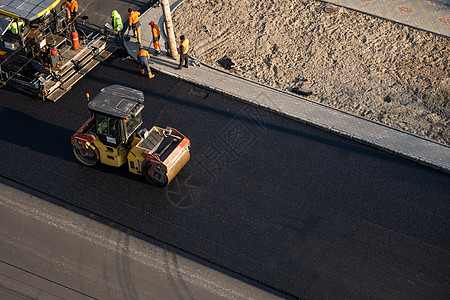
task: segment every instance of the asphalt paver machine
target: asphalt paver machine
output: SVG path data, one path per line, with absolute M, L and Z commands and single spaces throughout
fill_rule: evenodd
M 190 140 L 175 129 L 169 127 L 165 128 L 154 126 L 149 130 L 145 129 L 139 129 L 142 123 L 141 111 L 144 107 L 144 96 L 142 91 L 119 85 L 113 85 L 104 88 L 92 100 L 88 100 L 88 107 L 92 114 L 91 118 L 71 137 L 74 155 L 84 165 L 93 166 L 99 162 L 112 166 L 119 167 L 127 163 L 129 171 L 133 173 L 143 175 L 150 184 L 161 187 L 167 186 L 190 159 Z
M 101 28 L 86 21 L 87 16 L 73 18 L 64 11 L 60 11 L 60 0 L 0 0 L 0 85 L 11 85 L 15 88 L 38 97 L 44 100 L 56 101 L 65 93 L 80 79 L 100 62 L 106 59 L 112 52 L 107 49 L 110 31 L 105 28 Z

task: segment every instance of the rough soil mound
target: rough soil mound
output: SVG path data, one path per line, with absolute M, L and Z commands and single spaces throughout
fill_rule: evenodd
M 309 99 L 391 126 L 450 145 L 449 123 L 450 119 L 450 71 L 449 64 L 450 40 L 436 35 L 342 8 L 330 13 L 325 8 L 331 5 L 312 0 L 186 0 L 173 14 L 176 33 L 184 34 L 190 39 L 191 55 L 204 62 L 220 68 L 219 60 L 228 56 L 236 66 L 229 72 L 281 89 L 291 91 L 312 92 Z

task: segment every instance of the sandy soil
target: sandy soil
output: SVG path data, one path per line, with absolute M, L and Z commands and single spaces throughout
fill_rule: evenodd
M 295 88 L 305 92 L 312 92 L 309 99 L 382 123 L 450 145 L 450 71 L 449 64 L 450 40 L 436 35 L 342 8 L 333 13 L 326 12 L 324 7 L 332 5 L 312 0 L 186 0 L 173 14 L 176 34 L 185 34 L 191 41 L 191 55 L 208 64 L 221 67 L 217 60 L 228 56 L 236 65 L 230 72 L 278 88 L 290 91 Z

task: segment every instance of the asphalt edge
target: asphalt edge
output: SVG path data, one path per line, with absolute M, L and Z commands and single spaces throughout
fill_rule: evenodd
M 167 71 L 159 67 L 155 64 L 151 64 L 151 68 L 165 74 L 206 89 L 225 95 L 230 96 L 235 99 L 244 103 L 250 104 L 255 106 L 310 126 L 326 131 L 351 140 L 400 157 L 413 161 L 427 167 L 450 174 L 450 164 L 448 166 L 436 163 L 424 157 L 414 156 L 400 150 L 392 149 L 376 142 L 366 140 L 358 137 L 351 133 L 346 132 L 333 127 L 324 125 L 311 120 L 301 118 L 271 107 L 266 106 L 249 99 L 243 99 L 242 97 L 221 89 L 209 86 L 200 82 L 182 77 L 178 73 Z M 380 123 L 366 119 L 357 115 L 343 111 L 309 99 L 251 80 L 235 74 L 232 74 L 202 62 L 195 57 L 189 56 L 194 62 L 218 72 L 264 87 L 300 100 L 307 101 L 316 105 L 363 120 L 363 121 L 372 123 L 425 141 L 434 144 L 450 149 L 450 146 L 438 142 L 433 140 Z M 170 6 L 172 14 L 185 0 L 178 0 Z M 150 6 L 146 11 L 141 14 L 141 18 L 153 9 L 159 7 Z M 135 59 L 128 47 L 123 43 L 128 55 Z M 162 34 L 166 41 L 168 36 L 165 33 L 165 26 L 162 26 Z M 162 23 L 163 15 L 162 14 L 157 23 Z M 335 5 L 334 3 L 318 0 L 318 1 Z M 408 26 L 407 24 L 399 23 L 403 25 Z M 352 9 L 342 6 L 347 9 Z M 389 21 L 393 20 L 385 19 Z

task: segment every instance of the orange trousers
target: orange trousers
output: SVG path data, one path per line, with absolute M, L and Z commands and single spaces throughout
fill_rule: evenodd
M 154 44 L 154 49 L 157 51 L 161 50 L 160 49 L 160 45 L 159 41 L 156 41 L 152 44 Z

